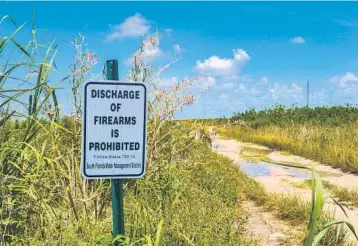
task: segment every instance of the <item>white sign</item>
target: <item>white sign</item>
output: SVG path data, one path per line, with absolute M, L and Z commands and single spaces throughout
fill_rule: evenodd
M 144 176 L 146 167 L 145 163 L 147 108 L 147 91 L 145 85 L 141 83 L 133 82 L 101 81 L 90 81 L 85 83 L 83 93 L 83 114 L 82 153 L 82 174 L 85 178 L 90 179 L 106 178 L 111 179 L 139 178 Z

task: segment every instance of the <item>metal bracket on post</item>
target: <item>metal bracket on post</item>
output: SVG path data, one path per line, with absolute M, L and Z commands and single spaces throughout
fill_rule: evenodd
M 123 179 L 111 179 L 112 204 L 112 224 L 113 222 L 112 230 L 113 238 L 115 238 L 119 235 L 124 235 L 125 231 L 124 224 L 124 217 L 123 194 Z M 106 79 L 111 80 L 119 80 L 118 65 L 118 60 L 106 60 Z

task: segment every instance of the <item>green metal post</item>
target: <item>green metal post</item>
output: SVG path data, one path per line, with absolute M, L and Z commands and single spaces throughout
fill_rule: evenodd
M 112 202 L 112 222 L 113 224 L 112 229 L 113 239 L 119 235 L 124 235 L 125 231 L 124 226 L 124 217 L 123 194 L 123 180 L 119 179 L 111 179 Z M 118 65 L 118 60 L 106 60 L 106 76 L 108 80 L 119 80 Z

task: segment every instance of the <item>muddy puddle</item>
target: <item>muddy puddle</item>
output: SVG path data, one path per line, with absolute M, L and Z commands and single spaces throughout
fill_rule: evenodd
M 242 170 L 248 175 L 252 177 L 267 176 L 273 176 L 278 174 L 272 170 L 277 169 L 281 169 L 280 176 L 289 176 L 302 179 L 311 179 L 312 177 L 311 173 L 309 170 L 299 169 L 300 168 L 287 167 L 279 165 L 273 163 L 263 162 L 256 163 L 250 162 L 244 162 L 240 164 Z

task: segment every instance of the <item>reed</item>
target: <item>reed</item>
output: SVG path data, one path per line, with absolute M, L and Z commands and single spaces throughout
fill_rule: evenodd
M 14 31 L 6 37 L 0 36 L 0 121 L 0 245 L 110 245 L 114 241 L 111 236 L 111 205 L 109 180 L 83 180 L 80 172 L 81 134 L 79 90 L 88 73 L 98 61 L 93 51 L 84 50 L 84 39 L 80 35 L 75 42 L 75 59 L 69 71 L 58 81 L 54 81 L 52 74 L 57 71 L 56 64 L 57 45 L 53 42 L 46 44 L 37 39 L 36 34 L 39 30 L 32 27 L 32 40 L 22 45 L 17 40 L 17 34 L 21 32 L 25 25 L 18 26 L 10 17 L 6 16 L 0 20 L 0 24 L 6 21 L 14 24 Z M 141 48 L 135 54 L 135 62 L 128 78 L 134 82 L 141 81 L 147 84 L 153 99 L 149 102 L 148 143 L 148 173 L 143 179 L 126 181 L 124 186 L 125 218 L 126 235 L 123 245 L 254 245 L 253 241 L 246 237 L 244 224 L 238 221 L 240 193 L 240 185 L 236 174 L 240 171 L 228 160 L 220 157 L 211 151 L 205 128 L 200 124 L 182 124 L 171 121 L 175 112 L 186 106 L 191 105 L 194 99 L 187 92 L 197 78 L 183 79 L 167 90 L 158 90 L 154 84 L 159 78 L 141 58 L 141 50 L 147 45 L 156 45 L 156 36 L 151 35 L 143 41 Z M 74 104 L 72 115 L 64 115 L 61 111 L 56 93 L 65 81 L 71 83 Z M 197 140 L 191 133 L 199 130 L 202 136 Z M 160 72 L 170 67 L 165 65 Z

